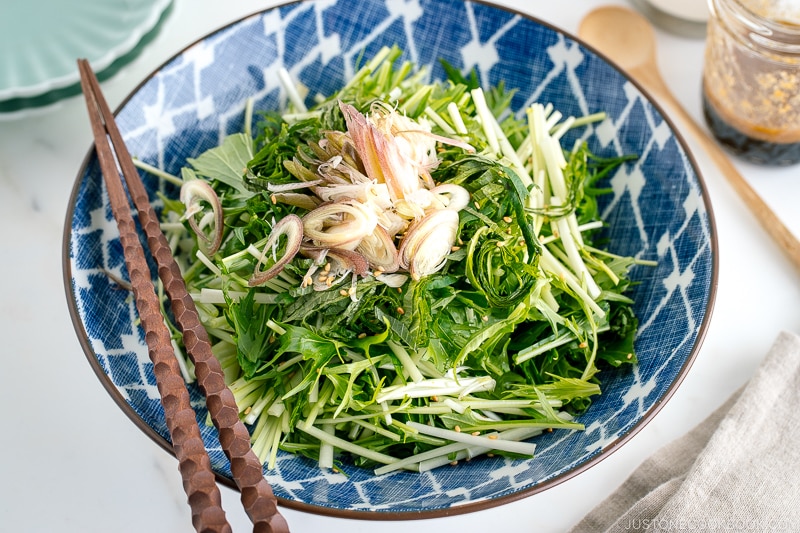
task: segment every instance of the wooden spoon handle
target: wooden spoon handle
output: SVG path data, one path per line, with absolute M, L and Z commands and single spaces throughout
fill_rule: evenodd
M 697 141 L 706 151 L 722 173 L 759 222 L 764 229 L 777 243 L 786 256 L 796 269 L 800 272 L 800 242 L 796 237 L 770 208 L 740 173 L 716 141 L 711 138 L 686 111 L 661 81 L 659 86 L 653 83 L 653 93 L 666 101 L 689 129 Z

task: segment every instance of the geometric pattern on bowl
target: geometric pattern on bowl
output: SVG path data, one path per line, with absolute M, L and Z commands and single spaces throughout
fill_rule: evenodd
M 571 133 L 565 147 L 580 135 L 598 155 L 639 154 L 607 179 L 613 193 L 602 199 L 602 215 L 608 223 L 609 248 L 614 252 L 658 261 L 658 267 L 636 267 L 631 275 L 640 283 L 632 290 L 640 325 L 636 341 L 639 365 L 619 372 L 603 371 L 603 393 L 580 419 L 587 427 L 583 432 L 556 431 L 537 437 L 537 454 L 532 460 L 485 458 L 421 474 L 402 471 L 378 477 L 365 470 L 350 468 L 347 476 L 319 470 L 315 462 L 280 452 L 276 469 L 265 473 L 282 504 L 311 512 L 358 518 L 416 518 L 472 511 L 536 493 L 581 472 L 629 439 L 658 412 L 688 371 L 702 341 L 713 307 L 717 273 L 716 233 L 705 187 L 685 144 L 641 88 L 578 39 L 534 19 L 489 4 L 456 0 L 371 0 L 358 2 L 322 0 L 288 4 L 246 17 L 194 43 L 159 68 L 128 97 L 117 113 L 118 123 L 132 155 L 175 174 L 187 159 L 219 143 L 226 134 L 242 131 L 245 100 L 253 97 L 256 108 L 280 109 L 286 97 L 277 79 L 282 66 L 314 93 L 330 94 L 352 75 L 357 61 L 386 45 L 398 44 L 412 61 L 430 68 L 432 78 L 444 78 L 440 57 L 463 70 L 476 69 L 484 87 L 503 80 L 508 88 L 519 88 L 511 107 L 517 111 L 534 102 L 551 103 L 566 116 L 606 111 L 607 120 Z M 152 369 L 132 298 L 113 281 L 127 278 L 121 247 L 94 152 L 90 151 L 77 177 L 69 205 L 64 236 L 64 275 L 68 301 L 77 333 L 92 367 L 126 414 L 154 440 L 169 450 L 168 436 Z M 192 386 L 192 399 L 218 479 L 232 486 L 229 464 L 218 443 L 216 429 L 205 424 L 206 412 L 201 392 Z M 144 177 L 156 207 L 158 182 Z

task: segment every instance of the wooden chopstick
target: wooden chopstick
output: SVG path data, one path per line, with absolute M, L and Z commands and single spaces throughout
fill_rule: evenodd
M 192 512 L 192 521 L 197 531 L 232 532 L 221 505 L 221 497 L 201 435 L 198 423 L 170 341 L 170 334 L 162 318 L 160 307 L 143 249 L 140 244 L 127 197 L 120 180 L 112 151 L 106 137 L 106 129 L 97 104 L 96 95 L 89 81 L 86 63 L 79 63 L 82 88 L 85 96 L 96 147 L 97 155 L 108 192 L 113 214 L 120 231 L 120 238 L 138 312 L 146 334 L 149 355 L 154 365 L 154 372 L 169 431 Z
M 168 243 L 160 228 L 160 224 L 109 107 L 103 96 L 97 79 L 86 60 L 79 60 L 82 88 L 86 98 L 102 171 L 118 226 L 139 314 L 146 333 L 150 355 L 170 360 L 169 366 L 156 373 L 161 393 L 160 373 L 169 385 L 162 394 L 162 404 L 174 404 L 173 395 L 185 402 L 191 412 L 192 429 L 187 415 L 182 415 L 175 429 L 178 437 L 190 434 L 200 438 L 194 412 L 188 404 L 188 392 L 179 371 L 166 326 L 163 321 L 158 300 L 130 212 L 130 204 L 122 185 L 108 140 L 113 144 L 117 162 L 139 216 L 139 221 L 146 235 L 148 246 L 169 299 L 188 354 L 193 361 L 198 384 L 205 395 L 210 416 L 219 433 L 220 444 L 231 465 L 232 476 L 240 491 L 242 504 L 253 524 L 254 533 L 289 533 L 288 524 L 278 510 L 276 497 L 263 475 L 262 464 L 251 448 L 249 432 L 240 419 L 233 394 L 225 383 L 221 366 L 212 353 L 210 342 Z M 218 491 L 210 466 L 210 462 L 201 439 L 188 458 L 179 454 L 173 431 L 170 427 L 171 434 L 195 521 L 205 517 L 205 513 L 224 519 Z M 228 531 L 209 518 L 207 531 Z M 198 501 L 193 501 L 193 493 L 204 494 Z M 184 460 L 193 466 L 185 471 Z M 211 479 L 212 490 L 205 481 Z

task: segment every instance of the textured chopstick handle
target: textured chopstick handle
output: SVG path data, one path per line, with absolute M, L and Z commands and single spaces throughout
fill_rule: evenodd
M 185 286 L 180 270 L 160 229 L 157 220 L 152 216 L 143 216 L 140 209 L 140 220 L 148 237 L 148 242 L 158 265 L 159 273 L 171 303 L 174 316 L 183 334 L 184 345 L 195 365 L 195 372 L 199 386 L 203 389 L 212 421 L 218 430 L 221 447 L 230 461 L 232 476 L 240 491 L 243 506 L 254 525 L 254 531 L 258 533 L 289 533 L 288 525 L 278 510 L 276 497 L 263 475 L 263 465 L 251 448 L 249 431 L 239 417 L 238 408 L 233 394 L 224 382 L 224 374 L 219 362 L 212 352 L 207 332 L 201 323 L 195 305 Z M 137 206 L 142 204 L 141 199 L 133 195 Z
M 258 533 L 289 533 L 288 525 L 278 509 L 277 500 L 269 484 L 263 476 L 263 465 L 251 448 L 249 431 L 239 417 L 234 396 L 225 383 L 223 371 L 219 362 L 213 354 L 207 332 L 201 323 L 196 307 L 186 288 L 180 269 L 173 256 L 169 245 L 160 227 L 159 220 L 149 201 L 149 197 L 129 154 L 107 104 L 98 96 L 100 109 L 104 116 L 108 132 L 117 152 L 119 163 L 131 197 L 139 215 L 139 221 L 147 237 L 148 247 L 157 264 L 158 272 L 171 303 L 173 314 L 182 333 L 185 347 L 195 366 L 195 372 L 199 385 L 206 397 L 210 416 L 219 433 L 221 447 L 230 461 L 232 476 L 240 491 L 243 506 L 254 525 L 254 531 Z
M 192 514 L 192 522 L 197 532 L 228 533 L 232 531 L 221 505 L 221 495 L 200 432 L 195 412 L 191 407 L 190 398 L 172 348 L 170 334 L 161 314 L 160 303 L 151 279 L 151 275 L 130 209 L 129 201 L 119 177 L 113 153 L 108 144 L 105 127 L 99 114 L 94 92 L 86 79 L 90 73 L 88 62 L 79 61 L 83 91 L 86 97 L 99 161 L 106 185 L 114 217 L 118 226 L 126 264 L 134 293 L 135 303 L 144 329 L 149 355 L 154 365 L 154 372 L 168 428 Z

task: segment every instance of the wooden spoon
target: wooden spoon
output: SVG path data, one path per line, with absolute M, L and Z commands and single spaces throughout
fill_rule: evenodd
M 719 169 L 765 229 L 779 245 L 796 268 L 800 271 L 800 243 L 737 170 L 718 144 L 699 126 L 674 97 L 663 80 L 657 65 L 655 33 L 647 20 L 635 11 L 619 6 L 607 6 L 595 9 L 584 18 L 579 27 L 579 34 L 582 39 L 605 55 L 644 87 L 649 93 L 669 106 L 679 117 L 716 164 Z

